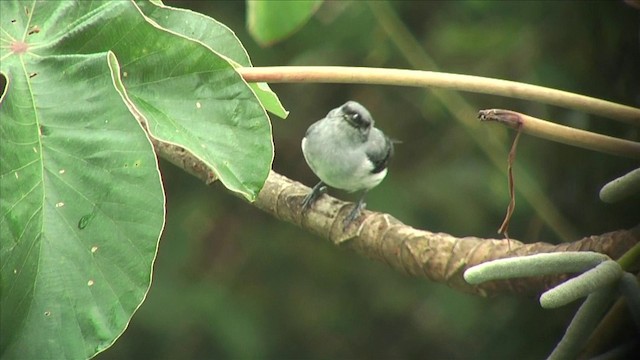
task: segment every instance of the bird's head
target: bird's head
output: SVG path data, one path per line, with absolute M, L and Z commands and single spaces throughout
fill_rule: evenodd
M 374 122 L 369 112 L 365 107 L 358 103 L 354 101 L 349 101 L 337 109 L 339 110 L 337 115 L 341 116 L 344 121 L 354 128 L 359 130 L 368 132 L 369 128 L 373 127 Z

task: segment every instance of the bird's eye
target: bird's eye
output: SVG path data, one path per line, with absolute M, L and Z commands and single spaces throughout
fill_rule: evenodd
M 366 128 L 370 125 L 371 121 L 367 117 L 361 113 L 353 109 L 348 108 L 344 110 L 343 117 L 350 125 L 356 128 Z

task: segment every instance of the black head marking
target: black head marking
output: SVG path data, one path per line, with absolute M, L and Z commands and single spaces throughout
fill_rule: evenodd
M 373 125 L 373 119 L 365 107 L 354 101 L 349 101 L 340 107 L 343 114 L 344 119 L 352 126 L 359 129 L 370 129 Z

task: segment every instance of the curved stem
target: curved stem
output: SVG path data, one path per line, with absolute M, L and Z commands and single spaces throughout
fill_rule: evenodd
M 558 142 L 574 146 L 631 158 L 640 159 L 640 143 L 599 134 L 558 124 L 523 114 L 514 111 L 498 109 L 492 109 L 488 110 L 481 110 L 478 115 L 482 121 L 495 121 L 508 126 L 514 129 L 539 137 Z
M 630 270 L 633 265 L 637 263 L 638 259 L 640 259 L 640 244 L 637 244 L 626 252 L 617 260 L 621 267 L 625 270 Z
M 357 67 L 325 66 L 275 66 L 269 67 L 237 68 L 237 70 L 247 82 L 293 83 L 297 82 L 370 84 L 421 87 L 434 87 L 512 97 L 575 109 L 625 122 L 640 127 L 640 109 L 586 96 L 540 86 L 504 80 L 467 75 L 416 70 Z

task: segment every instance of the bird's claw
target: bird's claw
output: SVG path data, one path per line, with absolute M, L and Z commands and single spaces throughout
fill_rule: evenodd
M 313 203 L 317 200 L 317 198 L 326 193 L 327 189 L 323 182 L 320 182 L 314 186 L 311 192 L 307 194 L 303 200 L 302 205 L 302 210 L 303 212 L 310 208 Z
M 357 203 L 356 203 L 354 208 L 351 211 L 345 218 L 343 221 L 343 230 L 347 231 L 346 230 L 352 222 L 358 218 L 361 214 L 363 209 L 366 207 L 366 202 L 365 204 L 362 200 Z
M 328 187 L 321 181 L 315 185 L 311 191 L 306 195 L 302 202 L 302 212 L 307 211 L 319 197 L 326 193 Z M 350 224 L 354 221 L 361 215 L 362 211 L 366 206 L 364 199 L 365 195 L 363 195 L 355 205 L 354 207 L 344 219 L 343 222 L 343 231 L 346 231 Z

